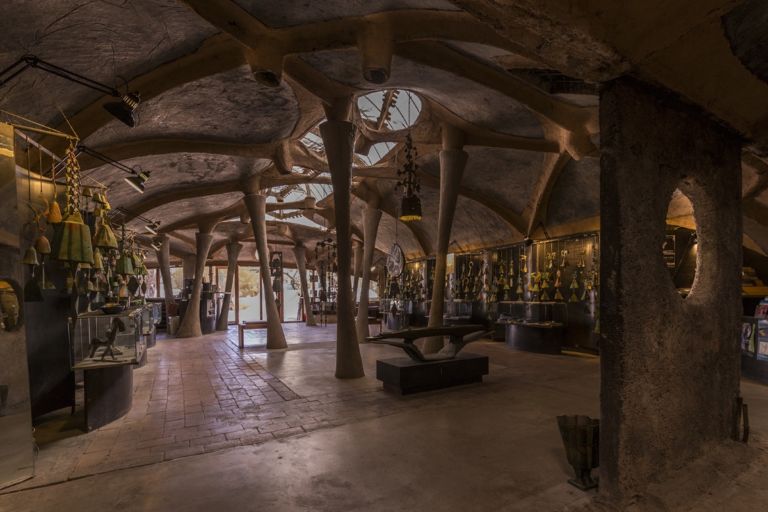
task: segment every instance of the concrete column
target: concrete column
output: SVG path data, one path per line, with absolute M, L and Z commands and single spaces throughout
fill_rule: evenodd
M 469 154 L 462 150 L 463 140 L 462 133 L 453 128 L 443 126 L 443 150 L 439 153 L 440 165 L 440 192 L 438 222 L 438 237 L 437 241 L 435 274 L 428 326 L 433 327 L 443 326 L 446 263 L 453 219 L 456 207 L 459 189 Z M 431 338 L 425 341 L 424 350 L 428 353 L 439 351 L 443 345 L 443 338 Z
M 236 272 L 237 272 L 237 263 L 240 252 L 243 246 L 235 240 L 226 245 L 228 261 L 226 280 L 224 292 L 225 294 L 222 303 L 221 310 L 217 319 L 216 328 L 217 331 L 226 331 L 228 328 L 228 318 L 229 308 L 232 300 L 231 296 Z
M 194 280 L 192 293 L 187 305 L 186 311 L 176 334 L 177 338 L 197 337 L 202 336 L 199 311 L 201 296 L 203 277 L 205 270 L 205 265 L 213 239 L 212 231 L 215 224 L 200 225 L 196 236 L 196 262 L 194 270 Z
M 161 242 L 160 250 L 156 251 L 157 260 L 162 279 L 165 298 L 166 310 L 170 304 L 175 302 L 175 299 L 173 295 L 173 288 L 170 267 L 170 241 L 168 236 L 164 234 L 157 236 L 157 240 Z
M 368 312 L 371 271 L 379 223 L 383 212 L 378 207 L 378 197 L 376 200 L 368 203 L 364 210 L 364 232 L 362 266 L 362 277 L 360 291 L 360 298 L 356 322 L 357 336 L 360 343 L 365 342 L 366 338 L 369 334 L 368 325 Z
M 606 83 L 600 95 L 601 171 L 600 301 L 601 359 L 600 494 L 620 508 L 634 495 L 641 493 L 651 481 L 663 481 L 665 473 L 681 467 L 719 445 L 726 445 L 736 427 L 736 400 L 739 393 L 740 359 L 738 340 L 740 330 L 742 241 L 740 142 L 736 136 L 667 91 L 655 89 L 628 77 Z M 667 207 L 677 187 L 692 200 L 698 235 L 696 278 L 689 295 L 684 300 L 676 290 L 662 256 Z
M 320 125 L 320 131 L 324 144 L 331 175 L 338 249 L 337 340 L 336 378 L 357 378 L 365 376 L 355 329 L 353 300 L 350 280 L 351 274 L 351 228 L 350 209 L 352 156 L 355 128 L 353 124 L 345 120 L 348 116 L 351 99 L 345 102 L 340 102 L 333 108 L 326 109 L 326 117 L 330 119 Z
M 299 242 L 293 249 L 297 267 L 300 277 L 301 292 L 304 299 L 303 303 L 306 319 L 306 326 L 316 326 L 316 321 L 310 306 L 310 300 L 306 272 L 306 249 L 304 245 Z
M 267 244 L 266 219 L 266 196 L 258 193 L 249 193 L 244 196 L 243 200 L 249 212 L 257 247 L 262 285 L 262 290 L 267 316 L 267 349 L 281 349 L 287 346 L 273 290 L 269 264 L 270 263 Z
M 362 244 L 357 240 L 353 240 L 352 244 L 353 260 L 353 281 L 352 290 L 353 304 L 357 297 L 359 281 L 361 276 L 363 255 L 362 248 Z

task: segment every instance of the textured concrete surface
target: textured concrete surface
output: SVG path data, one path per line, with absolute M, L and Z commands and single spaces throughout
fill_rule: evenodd
M 600 281 L 601 370 L 601 491 L 618 502 L 642 489 L 658 474 L 680 466 L 733 436 L 735 400 L 739 393 L 739 359 L 738 336 L 741 314 L 741 264 L 740 143 L 737 138 L 671 95 L 665 95 L 629 78 L 610 82 L 601 94 L 601 256 Z M 671 196 L 678 187 L 693 200 L 698 236 L 697 273 L 690 293 L 685 300 L 677 293 L 659 249 L 664 241 L 666 215 Z

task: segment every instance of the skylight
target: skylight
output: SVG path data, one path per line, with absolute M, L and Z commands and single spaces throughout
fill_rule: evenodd
M 418 95 L 410 91 L 395 89 L 377 91 L 358 97 L 357 102 L 358 109 L 362 118 L 374 125 L 377 130 L 388 130 L 393 131 L 400 130 L 410 127 L 417 121 L 422 108 L 422 103 Z

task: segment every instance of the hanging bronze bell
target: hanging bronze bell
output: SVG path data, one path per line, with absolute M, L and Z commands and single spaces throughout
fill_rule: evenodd
M 93 246 L 100 248 L 113 249 L 118 249 L 118 244 L 117 239 L 110 225 L 106 222 L 103 219 L 98 225 L 93 241 Z
M 44 234 L 42 234 L 35 240 L 35 248 L 39 255 L 47 255 L 51 253 L 51 246 L 50 242 Z
M 62 261 L 77 263 L 93 263 L 93 249 L 89 227 L 83 223 L 80 212 L 76 211 L 67 215 L 63 222 L 59 225 L 55 231 L 52 250 L 52 258 Z
M 98 270 L 103 270 L 104 268 L 103 257 L 101 253 L 101 250 L 97 247 L 94 251 L 94 262 L 93 269 Z
M 46 215 L 46 219 L 49 224 L 59 224 L 63 221 L 61 210 L 57 201 L 54 199 L 50 204 L 47 211 Z
M 122 253 L 117 260 L 115 271 L 117 274 L 126 275 L 135 275 L 135 270 L 133 266 L 132 258 L 129 254 Z
M 142 265 L 142 259 L 141 257 L 138 253 L 134 252 L 131 255 L 134 269 L 135 273 Z
M 35 246 L 31 246 L 26 249 L 23 260 L 23 263 L 27 265 L 35 266 L 39 265 L 39 261 L 37 256 L 37 252 L 34 247 Z

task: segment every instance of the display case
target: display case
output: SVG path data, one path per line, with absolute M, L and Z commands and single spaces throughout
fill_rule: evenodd
M 107 314 L 100 312 L 91 312 L 79 315 L 77 318 L 71 319 L 70 336 L 73 370 L 85 370 L 112 366 L 136 364 L 143 360 L 146 348 L 146 340 L 142 330 L 142 318 L 146 311 L 152 312 L 151 308 L 138 307 L 115 314 Z
M 162 306 L 158 303 L 148 303 L 143 306 L 141 310 L 141 333 L 145 340 L 146 348 L 152 348 L 156 343 L 156 336 L 157 326 L 160 322 L 162 318 Z

